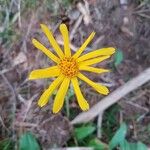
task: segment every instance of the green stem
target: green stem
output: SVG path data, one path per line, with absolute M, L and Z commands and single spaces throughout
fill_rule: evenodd
M 70 117 L 70 113 L 69 104 L 69 99 L 67 95 L 65 102 L 66 102 L 66 112 L 68 119 Z

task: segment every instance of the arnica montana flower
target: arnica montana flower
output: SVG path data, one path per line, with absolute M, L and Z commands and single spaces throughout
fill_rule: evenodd
M 38 49 L 40 50 L 52 60 L 55 62 L 55 66 L 50 67 L 48 68 L 35 70 L 30 73 L 29 78 L 30 79 L 48 78 L 52 77 L 56 77 L 56 78 L 41 96 L 37 104 L 41 107 L 45 106 L 48 102 L 50 97 L 55 90 L 58 89 L 57 93 L 54 100 L 53 109 L 52 109 L 54 114 L 55 113 L 59 112 L 63 105 L 65 97 L 66 94 L 70 84 L 71 82 L 74 89 L 78 103 L 81 109 L 84 111 L 89 109 L 89 105 L 85 98 L 83 96 L 80 89 L 79 84 L 78 78 L 84 81 L 92 87 L 98 92 L 102 94 L 107 95 L 109 92 L 108 88 L 100 84 L 98 84 L 92 81 L 80 72 L 85 71 L 92 72 L 100 74 L 100 73 L 109 72 L 109 70 L 100 68 L 93 67 L 90 65 L 93 65 L 102 61 L 109 58 L 115 51 L 115 49 L 111 47 L 99 49 L 88 53 L 84 55 L 82 55 L 83 51 L 85 50 L 87 46 L 93 38 L 96 32 L 92 32 L 82 45 L 75 53 L 76 54 L 71 54 L 70 46 L 69 41 L 69 35 L 68 30 L 65 24 L 61 24 L 59 28 L 63 38 L 64 42 L 64 50 L 61 49 L 54 37 L 52 33 L 46 25 L 42 24 L 41 23 L 41 28 L 47 37 L 50 43 L 54 49 L 57 55 L 55 55 L 48 49 L 45 46 L 35 39 L 32 40 L 33 45 Z

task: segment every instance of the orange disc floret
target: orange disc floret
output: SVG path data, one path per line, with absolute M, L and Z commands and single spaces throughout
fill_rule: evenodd
M 65 57 L 64 57 L 59 64 L 59 68 L 60 68 L 62 74 L 63 74 L 67 77 L 71 78 L 77 76 L 79 70 L 78 65 L 75 59 L 74 59 L 70 57 L 69 58 Z

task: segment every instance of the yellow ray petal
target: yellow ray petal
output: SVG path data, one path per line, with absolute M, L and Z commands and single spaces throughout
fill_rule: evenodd
M 60 27 L 60 31 L 63 37 L 64 43 L 64 52 L 66 57 L 70 57 L 71 55 L 70 47 L 69 40 L 69 35 L 67 27 L 65 24 L 61 24 Z
M 77 99 L 79 105 L 82 110 L 85 111 L 89 109 L 89 104 L 88 103 L 83 96 L 81 92 L 77 78 L 75 77 L 76 78 L 72 78 L 71 81 L 74 88 L 74 89 Z
M 80 72 L 78 75 L 79 78 L 87 83 L 91 86 L 98 92 L 102 94 L 107 95 L 109 92 L 108 88 L 100 84 L 95 83 L 82 74 Z
M 109 58 L 111 56 L 102 56 L 100 57 L 95 58 L 88 60 L 84 61 L 79 63 L 79 66 L 82 66 L 85 65 L 83 66 L 88 65 L 92 65 L 103 61 L 104 60 Z
M 101 73 L 110 72 L 110 70 L 106 69 L 98 68 L 87 66 L 83 66 L 85 65 L 81 66 L 83 65 L 79 66 L 79 70 L 82 70 L 96 73 Z
M 47 37 L 49 41 L 53 47 L 59 57 L 62 58 L 64 57 L 64 55 L 60 47 L 56 41 L 51 31 L 46 25 L 42 24 L 41 23 L 41 27 L 43 31 Z
M 97 50 L 94 51 L 86 54 L 78 58 L 77 61 L 79 62 L 89 59 L 100 56 L 109 55 L 113 55 L 111 54 L 115 53 L 115 48 L 111 47 L 107 48 L 104 48 Z
M 53 81 L 49 87 L 41 96 L 38 102 L 38 105 L 41 107 L 45 106 L 48 102 L 49 100 L 49 98 L 57 87 L 60 85 L 64 78 L 64 76 L 60 75 L 57 79 Z
M 38 41 L 36 39 L 32 39 L 32 42 L 35 47 L 40 50 L 51 59 L 55 62 L 58 63 L 59 63 L 59 58 L 56 56 L 42 44 Z
M 51 67 L 42 69 L 38 69 L 31 72 L 29 76 L 29 80 L 43 78 L 48 78 L 58 76 L 60 73 L 60 69 L 56 66 Z
M 92 32 L 90 35 L 82 45 L 79 49 L 78 51 L 77 49 L 77 51 L 73 56 L 74 59 L 78 58 L 82 53 L 90 42 L 94 37 L 95 33 L 96 32 Z
M 58 113 L 62 107 L 63 105 L 65 96 L 67 92 L 69 86 L 70 80 L 69 78 L 64 78 L 64 79 L 60 87 L 54 100 L 53 109 L 53 113 Z

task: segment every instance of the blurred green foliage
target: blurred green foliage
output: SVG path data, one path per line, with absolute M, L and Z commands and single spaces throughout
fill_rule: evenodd
M 127 127 L 125 123 L 122 123 L 119 129 L 118 129 L 113 137 L 109 143 L 109 149 L 112 150 L 115 148 L 119 147 L 121 150 L 147 150 L 147 149 L 146 145 L 141 142 L 132 143 L 127 141 L 125 138 L 125 137 L 127 133 Z
M 96 127 L 92 125 L 88 125 L 84 126 L 75 128 L 74 133 L 75 136 L 78 141 L 81 141 L 93 133 L 96 129 Z
M 113 137 L 109 143 L 109 148 L 112 149 L 116 147 L 118 145 L 124 141 L 127 131 L 127 127 L 125 123 L 122 123 L 119 129 L 118 129 Z
M 19 140 L 19 150 L 41 150 L 41 149 L 35 137 L 32 133 L 28 132 L 27 132 L 22 135 L 21 136 Z
M 94 131 L 96 131 L 96 127 L 94 125 L 90 124 L 84 125 L 85 126 L 81 125 L 80 127 L 76 127 L 74 130 L 74 138 L 76 138 L 76 143 L 80 146 L 87 146 L 95 148 L 93 149 L 96 150 L 113 150 L 117 148 L 119 148 L 121 150 L 147 150 L 147 149 L 146 145 L 141 142 L 132 143 L 127 141 L 126 139 L 127 129 L 127 125 L 124 123 L 122 123 L 119 128 L 115 133 L 109 142 L 109 144 L 103 142 L 94 135 Z
M 123 52 L 122 51 L 118 49 L 114 55 L 114 62 L 113 62 L 115 67 L 116 67 L 122 63 L 123 59 Z
M 0 141 L 0 150 L 13 150 L 14 148 L 14 144 L 12 140 L 10 139 L 7 139 Z
M 120 109 L 120 106 L 117 104 L 112 105 L 109 109 L 106 110 L 103 116 L 102 131 L 102 133 L 104 137 L 106 140 L 106 141 L 110 141 L 112 138 L 114 133 L 114 129 L 115 130 L 119 127 L 118 116 L 117 116 Z

